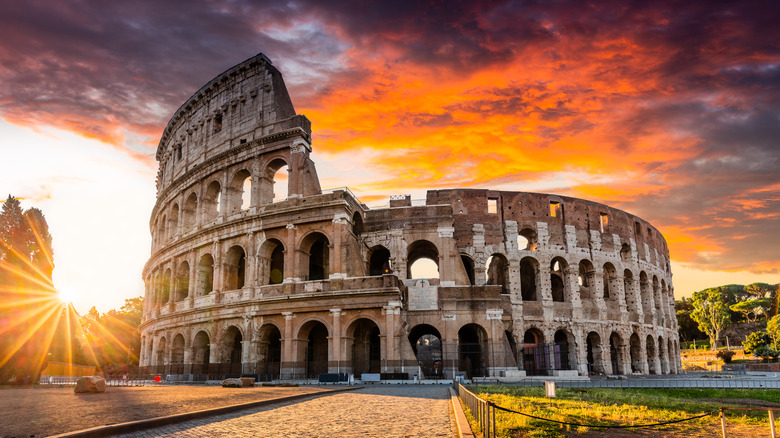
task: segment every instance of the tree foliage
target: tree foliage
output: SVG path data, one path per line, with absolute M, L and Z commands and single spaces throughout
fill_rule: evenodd
M 758 351 L 760 353 L 764 353 L 763 349 L 770 348 L 772 341 L 770 336 L 766 332 L 758 331 L 750 334 L 742 344 L 744 349 L 744 354 L 747 355 L 752 354 L 759 357 L 766 357 L 771 355 L 760 356 L 762 354 L 754 354 Z
M 776 315 L 768 320 L 767 325 L 767 334 L 771 337 L 772 341 L 773 348 L 777 349 L 780 344 L 780 315 Z
M 768 314 L 772 304 L 770 298 L 758 298 L 738 302 L 729 306 L 730 310 L 743 314 L 747 322 L 752 322 L 756 320 L 760 317 L 766 317 Z
M 725 296 L 719 288 L 712 288 L 693 293 L 693 303 L 694 309 L 691 313 L 691 318 L 698 323 L 699 329 L 708 335 L 713 350 L 717 349 L 717 342 L 719 341 L 721 332 L 730 325 L 731 320 Z
M 140 349 L 140 334 L 139 327 L 141 320 L 143 308 L 143 296 L 125 300 L 125 304 L 118 310 L 111 310 L 105 313 L 101 314 L 93 307 L 89 312 L 81 317 L 80 321 L 83 332 L 81 341 L 85 355 L 100 369 L 107 374 L 126 371 L 126 366 L 137 366 Z
M 685 342 L 693 340 L 702 339 L 706 338 L 708 336 L 698 328 L 698 323 L 691 318 L 691 314 L 694 309 L 692 298 L 683 298 L 675 301 L 675 305 L 676 317 L 678 322 L 679 332 L 681 340 Z

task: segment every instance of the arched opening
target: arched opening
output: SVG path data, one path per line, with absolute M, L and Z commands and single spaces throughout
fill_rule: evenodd
M 475 265 L 473 259 L 469 256 L 461 253 L 461 260 L 468 277 L 470 285 L 475 285 Z
M 591 288 L 594 283 L 595 277 L 595 270 L 591 262 L 587 260 L 583 260 L 579 262 L 578 273 L 578 280 L 580 299 L 589 299 L 592 297 Z
M 308 274 L 304 276 L 304 280 L 323 280 L 328 278 L 329 274 L 329 239 L 324 235 L 316 232 L 307 236 L 301 244 L 301 252 L 305 262 L 301 265 L 308 267 Z
M 616 375 L 621 373 L 621 364 L 624 362 L 623 357 L 623 347 L 622 338 L 615 332 L 613 332 L 610 337 L 610 357 L 612 364 L 612 374 Z
M 266 204 L 285 200 L 288 196 L 289 183 L 288 166 L 284 160 L 280 159 L 275 159 L 268 164 L 263 173 L 263 182 L 261 186 L 261 204 Z
M 547 365 L 549 352 L 544 343 L 544 338 L 542 333 L 537 329 L 529 329 L 524 333 L 523 359 L 525 371 L 527 376 L 543 375 L 547 375 Z
M 267 376 L 266 380 L 270 380 L 280 375 L 281 353 L 281 334 L 279 329 L 273 324 L 263 324 L 258 333 L 258 365 L 257 370 L 258 374 L 263 374 Z
M 244 250 L 239 246 L 232 246 L 229 250 L 228 250 L 224 266 L 225 272 L 225 290 L 235 290 L 243 288 L 245 284 L 246 258 Z
M 502 286 L 501 294 L 508 294 L 510 289 L 509 286 L 509 264 L 505 256 L 501 254 L 493 254 L 487 260 L 485 273 L 487 278 L 487 285 L 498 285 Z
M 409 245 L 407 256 L 407 265 L 408 267 L 407 278 L 412 279 L 424 279 L 439 278 L 438 260 L 439 260 L 437 247 L 431 242 L 424 240 L 418 240 Z
M 362 216 L 360 212 L 356 211 L 352 217 L 352 231 L 355 236 L 359 236 L 363 232 L 364 226 Z
M 184 372 L 183 368 L 184 358 L 184 348 L 185 344 L 184 337 L 180 334 L 175 336 L 172 344 L 171 359 L 171 367 L 170 374 L 183 374 Z
M 631 369 L 632 373 L 642 373 L 643 369 L 641 359 L 641 342 L 639 337 L 635 332 L 630 336 L 629 343 L 630 351 Z
M 189 283 L 190 269 L 188 261 L 182 261 L 178 268 L 176 273 L 175 288 L 175 301 L 177 302 L 182 301 L 188 297 L 189 291 Z
M 586 339 L 586 354 L 588 370 L 588 374 L 604 374 L 605 372 L 601 340 L 599 334 L 595 332 L 590 332 Z
M 603 296 L 604 299 L 617 298 L 617 289 L 615 283 L 617 280 L 616 270 L 611 263 L 606 263 L 603 267 L 603 281 L 604 285 Z
M 180 209 L 178 204 L 174 204 L 174 205 L 171 211 L 168 226 L 168 240 L 174 239 L 178 233 L 178 225 L 179 211 Z
M 170 297 L 170 293 L 172 272 L 170 268 L 165 271 L 165 272 L 160 279 L 160 303 L 165 304 L 169 303 Z
M 196 335 L 193 342 L 193 374 L 206 374 L 208 371 L 208 366 L 210 362 L 210 340 L 208 334 L 203 331 L 199 331 Z
M 223 336 L 222 348 L 223 352 L 223 361 L 229 364 L 229 374 L 241 374 L 242 370 L 242 359 L 243 347 L 242 342 L 243 338 L 239 329 L 234 326 L 230 326 L 225 332 Z
M 654 338 L 650 335 L 648 335 L 646 341 L 646 351 L 647 361 L 649 369 L 649 374 L 658 374 L 658 370 L 656 366 L 657 361 L 656 360 L 657 357 L 656 352 Z
M 306 349 L 304 354 L 305 360 L 305 373 L 308 378 L 315 378 L 320 374 L 328 372 L 328 331 L 326 327 L 323 323 L 316 321 L 310 321 L 302 327 L 299 336 L 299 341 L 303 341 Z
M 264 241 L 258 253 L 259 271 L 259 276 L 261 285 L 268 285 L 281 284 L 284 279 L 284 264 L 285 252 L 283 244 L 278 239 L 272 238 Z
M 647 317 L 648 316 L 651 315 L 652 307 L 654 306 L 653 299 L 653 295 L 652 288 L 647 275 L 644 271 L 640 271 L 640 289 L 642 304 L 643 311 Z
M 570 370 L 575 369 L 576 365 L 572 363 L 576 357 L 576 352 L 574 349 L 573 341 L 570 342 L 570 334 L 563 330 L 557 330 L 554 335 L 554 347 L 555 369 L 560 370 Z
M 194 227 L 196 223 L 197 201 L 197 195 L 194 193 L 190 193 L 184 205 L 182 212 L 182 229 L 186 231 L 190 230 Z
M 212 256 L 209 254 L 204 254 L 201 258 L 198 265 L 198 272 L 196 284 L 198 296 L 208 295 L 213 289 L 213 282 L 214 262 Z
M 565 270 L 568 266 L 565 260 L 559 257 L 556 257 L 551 261 L 550 270 L 551 293 L 553 302 L 564 302 L 566 297 L 564 276 L 565 274 Z
M 440 333 L 435 327 L 425 324 L 421 324 L 412 328 L 408 338 L 416 357 L 424 378 L 443 378 L 443 361 L 441 337 Z
M 233 214 L 249 208 L 251 201 L 251 173 L 244 169 L 235 173 L 229 186 L 228 197 L 228 214 Z
M 352 338 L 351 354 L 352 360 L 352 369 L 355 376 L 360 379 L 363 373 L 379 373 L 381 368 L 381 355 L 380 332 L 378 326 L 372 321 L 365 318 L 361 318 L 352 323 L 347 330 L 348 338 Z
M 202 215 L 204 223 L 214 220 L 220 214 L 221 187 L 218 181 L 212 181 L 207 187 L 205 194 L 202 201 L 203 214 Z
M 519 231 L 517 239 L 518 245 L 518 250 L 538 251 L 538 246 L 537 233 L 532 229 L 526 228 Z
M 378 276 L 392 273 L 390 262 L 390 253 L 388 249 L 380 245 L 372 247 L 369 258 L 369 276 Z
M 625 263 L 630 263 L 631 261 L 631 248 L 629 244 L 627 243 L 622 243 L 620 252 L 621 260 Z
M 155 365 L 162 368 L 165 364 L 166 342 L 166 337 L 161 337 L 157 347 L 157 356 L 155 361 Z
M 521 292 L 522 300 L 527 301 L 534 301 L 538 300 L 537 293 L 537 284 L 536 273 L 538 269 L 538 263 L 534 258 L 526 257 L 521 260 L 520 264 L 521 284 Z
M 487 334 L 483 327 L 477 324 L 466 324 L 458 331 L 458 337 L 459 369 L 466 372 L 468 378 L 488 376 L 488 341 Z

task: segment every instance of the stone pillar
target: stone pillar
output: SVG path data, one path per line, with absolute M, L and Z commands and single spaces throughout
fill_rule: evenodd
M 390 301 L 387 306 L 383 306 L 385 313 L 385 326 L 384 342 L 382 352 L 383 359 L 383 372 L 398 372 L 399 362 L 400 358 L 397 353 L 399 353 L 398 344 L 398 339 L 396 336 L 396 323 L 400 316 L 400 302 L 394 301 Z
M 329 246 L 329 261 L 328 266 L 329 270 L 328 274 L 329 278 L 346 278 L 346 270 L 343 264 L 344 257 L 343 242 L 345 234 L 344 229 L 349 223 L 349 217 L 344 213 L 337 213 L 332 221 L 334 223 L 332 239 Z
M 291 283 L 300 281 L 301 277 L 299 257 L 300 252 L 297 243 L 298 234 L 296 225 L 291 224 L 287 224 L 287 237 L 285 243 L 285 248 L 284 253 L 285 257 L 284 264 L 284 269 L 286 277 L 284 280 L 285 283 Z
M 328 350 L 328 373 L 334 373 L 341 372 L 341 364 L 344 359 L 342 355 L 342 348 L 341 325 L 340 318 L 343 313 L 341 309 L 335 308 L 330 310 L 332 321 L 332 327 L 330 331 Z
M 283 334 L 282 332 L 281 346 L 282 352 L 281 363 L 280 365 L 282 378 L 292 378 L 295 373 L 295 364 L 297 359 L 294 354 L 293 341 L 293 320 L 294 316 L 293 312 L 281 312 L 285 320 Z

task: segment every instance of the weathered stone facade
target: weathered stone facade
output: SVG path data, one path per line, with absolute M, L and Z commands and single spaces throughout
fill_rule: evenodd
M 534 193 L 463 189 L 429 191 L 425 203 L 413 203 L 408 196 L 393 197 L 388 208 L 367 208 L 347 189 L 321 191 L 311 153 L 311 124 L 305 116 L 296 115 L 280 73 L 262 53 L 226 71 L 200 89 L 174 115 L 162 135 L 156 157 L 160 164 L 157 202 L 151 216 L 152 254 L 145 268 L 146 300 L 142 330 L 141 365 L 168 374 L 257 374 L 272 378 L 300 378 L 321 373 L 396 373 L 395 378 L 421 373 L 427 377 L 557 375 L 677 373 L 681 367 L 668 250 L 663 236 L 645 220 L 605 205 L 569 197 Z M 412 265 L 426 258 L 438 267 L 426 278 L 412 278 Z M 286 183 L 286 198 L 274 200 L 274 191 Z M 286 182 L 276 171 L 288 169 Z

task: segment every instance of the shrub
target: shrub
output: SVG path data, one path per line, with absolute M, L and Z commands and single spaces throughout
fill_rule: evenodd
M 771 344 L 771 339 L 768 333 L 762 331 L 758 331 L 750 334 L 746 340 L 742 343 L 744 348 L 744 355 L 752 354 L 755 356 L 759 356 L 753 353 L 753 351 L 761 347 L 769 347 Z
M 780 352 L 771 348 L 767 345 L 763 345 L 754 349 L 752 352 L 753 356 L 760 357 L 765 360 L 769 358 L 776 359 L 780 356 Z
M 734 351 L 726 350 L 721 350 L 715 355 L 720 359 L 721 359 L 726 363 L 731 363 L 733 357 L 736 353 Z

